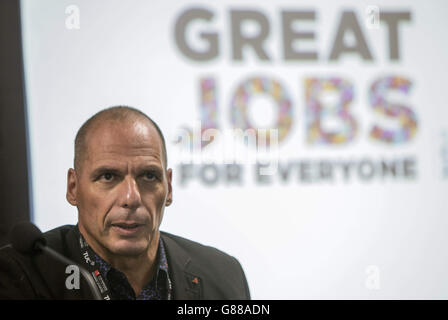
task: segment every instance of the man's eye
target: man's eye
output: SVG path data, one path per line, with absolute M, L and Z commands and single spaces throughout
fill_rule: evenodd
M 145 172 L 144 177 L 147 180 L 152 181 L 157 178 L 156 177 L 152 172 Z
M 111 173 L 105 173 L 101 175 L 100 178 L 106 181 L 111 181 L 114 177 L 115 176 Z

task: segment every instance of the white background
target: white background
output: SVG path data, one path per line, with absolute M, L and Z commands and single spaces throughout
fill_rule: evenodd
M 448 131 L 448 109 L 446 103 L 446 72 L 448 68 L 447 5 L 445 1 L 378 1 L 373 2 L 327 1 L 298 2 L 294 1 L 108 1 L 22 0 L 22 16 L 32 181 L 33 221 L 44 231 L 77 221 L 77 211 L 65 201 L 67 169 L 73 166 L 73 140 L 78 129 L 87 118 L 105 107 L 122 104 L 139 108 L 159 123 L 167 140 L 170 165 L 174 171 L 174 204 L 166 210 L 162 229 L 220 249 L 238 258 L 246 272 L 253 299 L 357 298 L 361 299 L 448 298 L 447 180 L 442 176 L 442 133 Z M 415 181 L 373 181 L 366 184 L 354 178 L 351 182 L 304 184 L 294 181 L 282 185 L 276 180 L 269 186 L 256 185 L 250 173 L 246 174 L 243 186 L 227 186 L 223 182 L 211 188 L 196 181 L 183 187 L 178 184 L 176 150 L 173 141 L 180 127 L 193 125 L 199 118 L 199 78 L 214 75 L 218 85 L 219 122 L 222 129 L 230 128 L 230 107 L 231 95 L 239 83 L 253 75 L 263 75 L 281 80 L 293 101 L 294 115 L 290 134 L 281 146 L 281 159 L 349 159 L 416 156 L 418 177 Z M 355 84 L 355 97 L 351 106 L 360 128 L 354 143 L 341 147 L 309 147 L 305 139 L 304 79 L 311 76 L 339 76 Z M 385 146 L 368 139 L 369 128 L 380 120 L 368 104 L 368 89 L 374 80 L 390 73 L 410 78 L 414 84 L 408 97 L 399 97 L 413 108 L 418 118 L 418 133 L 410 143 L 396 146 Z M 214 60 L 204 63 L 190 61 L 177 49 L 173 35 L 175 22 L 180 13 L 194 5 L 214 11 L 214 22 L 197 24 L 190 34 L 192 41 L 198 41 L 194 31 L 218 31 L 220 38 L 220 55 Z M 259 10 L 269 18 L 271 30 L 266 47 L 273 59 L 263 63 L 248 49 L 242 62 L 231 61 L 230 8 Z M 320 53 L 318 62 L 285 62 L 282 58 L 281 10 L 315 10 L 317 20 L 303 25 L 316 33 L 316 40 L 309 45 Z M 348 55 L 333 63 L 328 58 L 342 10 L 354 10 L 375 60 L 365 63 L 357 55 Z M 410 10 L 412 15 L 411 21 L 400 23 L 399 32 L 401 59 L 395 62 L 389 60 L 387 30 L 383 23 L 379 29 L 367 29 L 364 24 L 366 6 L 372 4 L 388 10 Z M 80 11 L 80 29 L 66 29 L 66 7 L 75 4 Z M 377 288 L 369 288 L 369 266 L 374 266 Z M 257 121 L 266 121 L 261 112 Z

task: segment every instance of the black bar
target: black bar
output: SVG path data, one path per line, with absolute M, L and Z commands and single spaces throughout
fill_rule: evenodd
M 177 319 L 181 320 L 196 319 L 227 319 L 264 320 L 279 319 L 283 320 L 294 319 L 372 319 L 383 319 L 388 318 L 397 319 L 435 319 L 442 318 L 448 307 L 448 301 L 414 300 L 359 300 L 355 301 L 345 300 L 325 300 L 321 301 L 307 300 L 303 301 L 297 300 L 268 300 L 238 301 L 233 300 L 229 301 L 0 301 L 0 306 L 4 314 L 10 309 L 17 318 L 21 312 L 28 317 L 31 309 L 34 314 L 53 314 L 65 319 L 69 313 L 71 317 L 89 318 L 98 315 L 98 318 L 104 319 L 109 315 L 113 318 L 120 318 L 129 319 L 134 315 L 143 314 L 146 319 Z M 437 316 L 431 317 L 432 313 Z
M 8 242 L 8 234 L 13 225 L 19 221 L 30 220 L 30 210 L 27 155 L 27 143 L 25 93 L 21 36 L 20 0 L 0 0 L 0 7 L 0 247 Z

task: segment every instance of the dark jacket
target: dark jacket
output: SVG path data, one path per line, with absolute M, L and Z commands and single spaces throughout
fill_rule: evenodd
M 170 278 L 172 282 L 173 293 L 173 299 L 251 299 L 247 283 L 242 267 L 236 259 L 220 251 L 168 233 L 160 232 L 164 243 L 168 261 Z M 82 279 L 79 289 L 68 290 L 65 283 L 70 273 L 66 273 L 66 265 L 45 254 L 24 255 L 16 251 L 10 245 L 0 249 L 0 299 L 92 299 L 92 295 L 86 283 Z M 47 245 L 80 265 L 83 263 L 80 250 L 79 240 L 76 235 L 76 226 L 66 225 L 44 233 Z

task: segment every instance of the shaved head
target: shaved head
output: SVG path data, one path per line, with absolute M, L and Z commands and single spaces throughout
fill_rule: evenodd
M 158 125 L 149 117 L 144 113 L 134 108 L 126 106 L 114 106 L 100 111 L 87 120 L 78 131 L 75 140 L 75 146 L 74 167 L 76 171 L 81 170 L 83 161 L 88 156 L 87 135 L 106 122 L 117 122 L 117 124 L 132 123 L 139 121 L 146 121 L 157 130 L 158 134 L 160 137 L 162 144 L 165 169 L 167 168 L 167 155 L 165 139 Z

